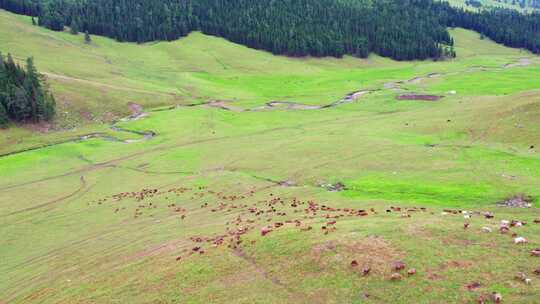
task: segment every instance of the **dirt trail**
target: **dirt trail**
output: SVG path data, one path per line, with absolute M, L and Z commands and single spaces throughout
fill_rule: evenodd
M 78 189 L 71 193 L 61 197 L 30 207 L 19 210 L 9 213 L 2 215 L 0 215 L 0 217 L 6 217 L 22 213 L 39 209 L 64 201 L 77 195 L 80 193 L 84 193 L 84 191 L 87 187 L 87 184 L 83 175 L 80 178 L 80 186 Z
M 520 67 L 527 66 L 532 64 L 532 62 L 530 58 L 522 58 L 517 61 L 519 62 L 507 64 L 503 67 L 505 68 L 509 68 Z
M 238 247 L 233 250 L 234 255 L 248 262 L 256 271 L 259 274 L 266 279 L 273 283 L 273 284 L 283 288 L 289 289 L 286 285 L 281 282 L 277 277 L 273 276 L 264 269 L 257 264 L 255 259 L 254 259 L 245 253 L 241 248 Z
M 150 91 L 144 90 L 128 87 L 113 85 L 103 83 L 95 81 L 77 78 L 74 77 L 47 72 L 42 72 L 41 74 L 45 75 L 47 78 L 56 80 L 65 81 L 69 81 L 83 83 L 99 87 L 112 89 L 116 90 L 141 93 L 155 95 L 175 95 L 174 93 L 170 93 Z
M 267 271 L 261 266 L 257 262 L 254 258 L 245 253 L 240 247 L 233 248 L 233 254 L 238 257 L 250 264 L 254 268 L 255 272 L 265 279 L 270 282 L 275 286 L 280 288 L 288 292 L 290 297 L 295 298 L 300 298 L 308 300 L 312 303 L 322 303 L 317 299 L 313 298 L 313 296 L 307 294 L 301 291 L 295 290 L 285 283 L 284 283 L 277 277 L 273 275 Z

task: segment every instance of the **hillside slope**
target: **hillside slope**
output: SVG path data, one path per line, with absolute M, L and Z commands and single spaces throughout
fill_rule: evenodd
M 271 100 L 296 101 L 311 104 L 321 104 L 341 98 L 346 94 L 384 81 L 410 77 L 430 69 L 434 71 L 458 70 L 472 65 L 501 66 L 524 55 L 518 50 L 498 47 L 494 43 L 466 40 L 471 35 L 463 31 L 454 32 L 459 58 L 453 61 L 418 65 L 413 63 L 400 63 L 373 56 L 366 60 L 358 60 L 348 57 L 343 60 L 329 59 L 296 59 L 274 56 L 229 43 L 222 39 L 207 36 L 196 33 L 178 41 L 140 45 L 118 42 L 95 36 L 91 45 L 86 45 L 82 36 L 74 36 L 67 33 L 58 33 L 31 26 L 29 18 L 2 12 L 0 39 L 4 53 L 10 52 L 18 59 L 34 56 L 39 69 L 47 73 L 57 95 L 62 99 L 61 110 L 68 111 L 69 115 L 60 116 L 59 121 L 66 121 L 76 116 L 99 121 L 110 121 L 114 116 L 129 114 L 126 104 L 130 101 L 150 107 L 176 103 L 181 104 L 204 102 L 214 99 L 233 100 L 241 104 L 257 105 Z M 487 51 L 473 58 L 468 53 L 475 49 Z
M 446 27 L 461 27 L 477 31 L 499 43 L 512 47 L 527 49 L 540 55 L 540 40 L 536 35 L 540 28 L 539 14 L 524 14 L 508 9 L 480 10 L 476 11 L 457 9 L 445 2 L 430 0 L 380 0 L 372 1 L 350 0 L 346 1 L 328 0 L 263 0 L 255 2 L 247 0 L 224 1 L 202 0 L 197 1 L 151 0 L 136 0 L 128 2 L 105 0 L 88 1 L 84 0 L 2 0 L 0 8 L 37 17 L 37 24 L 56 31 L 64 31 L 67 25 L 72 33 L 82 32 L 110 37 L 120 41 L 138 42 L 169 41 L 183 37 L 194 31 L 199 31 L 256 49 L 266 50 L 276 54 L 298 57 L 309 56 L 319 57 L 330 56 L 339 58 L 346 55 L 364 58 L 372 53 L 398 60 L 442 59 L 455 57 L 453 42 Z
M 91 45 L 85 44 L 83 37 L 49 31 L 39 27 L 32 26 L 29 18 L 0 11 L 0 40 L 3 53 L 11 52 L 18 59 L 34 56 L 38 68 L 46 74 L 58 101 L 57 121 L 53 129 L 73 129 L 69 132 L 55 132 L 48 135 L 36 135 L 24 129 L 14 128 L 2 133 L 2 141 L 11 145 L 1 145 L 3 153 L 40 145 L 48 141 L 60 141 L 88 133 L 91 129 L 109 132 L 101 123 L 113 121 L 130 114 L 128 102 L 139 104 L 145 109 L 168 105 L 202 103 L 214 100 L 230 101 L 241 107 L 257 107 L 274 100 L 316 105 L 323 105 L 339 100 L 351 92 L 384 87 L 383 84 L 433 73 L 453 73 L 466 70 L 480 65 L 490 68 L 502 67 L 529 55 L 518 50 L 501 47 L 488 40 L 478 40 L 478 34 L 462 30 L 451 31 L 456 43 L 458 59 L 442 62 L 398 62 L 373 56 L 366 60 L 360 60 L 349 57 L 342 59 L 298 59 L 276 56 L 233 44 L 221 39 L 196 33 L 178 41 L 140 45 L 115 42 L 109 39 L 95 36 Z M 477 95 L 497 90 L 499 95 L 538 87 L 529 71 L 534 73 L 537 67 L 529 66 L 523 76 L 522 69 L 510 69 L 492 74 L 504 76 L 487 83 L 482 92 L 475 92 L 474 82 L 466 89 Z M 509 79 L 514 79 L 518 86 L 514 88 L 507 86 Z M 484 77 L 485 73 L 473 73 L 471 77 Z M 465 83 L 458 83 L 448 90 L 457 89 Z M 431 90 L 437 94 L 446 92 Z M 460 90 L 459 94 L 469 94 Z

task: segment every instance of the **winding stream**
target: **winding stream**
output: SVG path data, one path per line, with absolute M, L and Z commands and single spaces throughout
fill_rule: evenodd
M 235 106 L 229 102 L 216 100 L 203 103 L 173 106 L 154 110 L 150 112 L 170 111 L 178 108 L 191 107 L 208 107 L 231 111 L 241 112 L 256 111 L 281 110 L 319 110 L 333 108 L 346 104 L 355 102 L 364 96 L 377 91 L 386 90 L 401 91 L 406 90 L 401 86 L 404 84 L 418 84 L 425 80 L 445 76 L 471 72 L 498 70 L 527 66 L 532 64 L 532 60 L 528 58 L 520 58 L 517 62 L 505 64 L 504 66 L 491 68 L 481 66 L 477 67 L 470 67 L 463 71 L 444 73 L 431 73 L 424 76 L 418 76 L 408 80 L 388 82 L 384 84 L 381 88 L 368 90 L 366 89 L 350 93 L 341 99 L 326 105 L 311 105 L 287 101 L 271 101 L 262 106 L 246 109 Z M 103 132 L 98 132 L 86 134 L 81 136 L 60 141 L 16 151 L 0 154 L 0 158 L 37 150 L 67 143 L 78 142 L 94 139 L 100 139 L 128 144 L 133 143 L 150 140 L 158 134 L 151 130 L 142 132 L 118 127 L 116 122 L 110 126 L 111 131 L 129 133 L 141 136 L 141 139 L 132 139 L 124 140 Z M 120 120 L 119 122 L 131 121 L 146 117 L 148 114 L 142 112 Z
M 46 148 L 58 145 L 69 143 L 80 142 L 92 139 L 102 139 L 108 141 L 118 142 L 127 144 L 132 143 L 150 140 L 157 135 L 156 132 L 150 130 L 144 132 L 132 130 L 121 128 L 117 126 L 113 123 L 110 127 L 111 131 L 129 133 L 137 135 L 142 137 L 139 139 L 130 139 L 124 140 L 103 132 L 97 132 L 85 134 L 80 136 L 51 143 L 43 145 L 28 148 L 11 152 L 0 154 L 0 158 L 22 153 Z M 138 117 L 133 118 L 126 118 L 120 121 L 127 121 L 137 119 Z

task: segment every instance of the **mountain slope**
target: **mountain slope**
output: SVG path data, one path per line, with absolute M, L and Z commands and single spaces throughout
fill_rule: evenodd
M 456 9 L 443 2 L 428 0 L 380 0 L 369 2 L 362 1 L 308 0 L 217 1 L 207 0 L 196 1 L 188 0 L 178 1 L 138 0 L 129 2 L 105 0 L 88 1 L 84 0 L 67 2 L 63 0 L 3 0 L 0 7 L 17 12 L 24 11 L 19 6 L 29 1 L 38 5 L 35 11 L 29 13 L 39 16 L 38 23 L 52 30 L 62 31 L 67 24 L 72 32 L 87 31 L 92 34 L 104 35 L 122 41 L 142 42 L 177 39 L 197 30 L 254 48 L 291 56 L 329 56 L 340 57 L 346 54 L 364 58 L 371 52 L 398 60 L 424 59 L 428 58 L 439 59 L 456 56 L 446 26 L 463 27 L 476 30 L 498 42 L 513 47 L 525 48 L 540 54 L 540 39 L 536 34 L 540 28 L 538 15 L 524 15 L 512 10 L 497 10 L 473 12 Z
M 342 60 L 330 59 L 294 59 L 252 50 L 217 38 L 196 33 L 178 41 L 139 45 L 127 43 L 118 43 L 106 38 L 94 36 L 92 45 L 85 44 L 82 35 L 75 36 L 68 33 L 59 33 L 32 26 L 29 18 L 2 12 L 0 20 L 1 25 L 0 38 L 3 53 L 11 52 L 15 58 L 22 59 L 33 55 L 40 71 L 45 71 L 59 100 L 58 122 L 65 127 L 76 126 L 81 123 L 110 121 L 129 114 L 127 102 L 133 102 L 149 107 L 176 104 L 200 103 L 215 99 L 233 101 L 244 106 L 256 106 L 272 100 L 293 101 L 315 105 L 323 104 L 338 100 L 350 92 L 373 87 L 386 81 L 412 78 L 419 73 L 459 70 L 473 65 L 501 66 L 520 58 L 524 54 L 517 50 L 501 47 L 487 40 L 479 40 L 475 33 L 460 30 L 452 32 L 456 42 L 457 60 L 445 62 L 419 64 L 393 61 L 374 56 L 366 60 L 358 60 L 348 56 Z

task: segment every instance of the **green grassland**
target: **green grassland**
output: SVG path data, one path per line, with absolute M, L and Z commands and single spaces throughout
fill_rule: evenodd
M 507 1 L 501 0 L 503 1 L 491 0 L 480 0 L 482 6 L 480 9 L 502 8 L 518 10 L 524 12 L 530 12 L 538 10 L 528 5 L 522 8 L 517 1 L 514 4 L 513 1 Z M 447 0 L 452 5 L 458 7 L 463 7 L 472 10 L 477 10 L 477 8 L 470 6 L 466 4 L 466 0 Z
M 364 60 L 352 58 L 291 59 L 253 50 L 195 32 L 180 41 L 135 45 L 94 36 L 92 45 L 84 45 L 83 38 L 30 26 L 28 18 L 0 12 L 0 49 L 20 59 L 33 55 L 40 71 L 48 73 L 51 86 L 61 103 L 55 129 L 43 135 L 17 125 L 0 132 L 0 154 L 66 141 L 95 131 L 125 140 L 141 138 L 136 134 L 111 130 L 106 123 L 128 115 L 128 101 L 144 105 L 149 117 L 114 124 L 126 130 L 157 133 L 152 139 L 129 142 L 97 138 L 67 142 L 0 158 L 0 303 L 473 303 L 479 296 L 499 292 L 507 303 L 536 303 L 539 299 L 540 279 L 531 272 L 540 266 L 540 258 L 530 257 L 530 250 L 540 246 L 540 225 L 532 222 L 540 217 L 539 208 L 513 209 L 498 207 L 495 202 L 523 192 L 540 202 L 540 59 L 526 52 L 502 47 L 463 29 L 452 29 L 459 58 L 441 62 L 397 62 L 374 56 Z M 358 90 L 373 90 L 353 102 L 330 108 L 311 110 L 270 109 L 257 111 L 225 110 L 207 106 L 169 107 L 223 99 L 238 108 L 253 109 L 273 100 L 323 106 Z M 530 240 L 528 244 L 514 245 L 511 236 L 497 232 L 501 219 L 526 221 L 528 225 L 510 230 Z M 391 264 L 402 260 L 418 274 L 391 282 Z M 444 95 L 439 101 L 396 100 L 397 95 L 414 93 Z M 494 212 L 493 220 L 478 214 L 467 220 L 461 214 L 443 213 L 444 209 Z M 348 187 L 344 192 L 330 192 L 319 185 L 341 182 Z M 141 189 L 158 189 L 159 193 L 136 199 Z M 529 285 L 513 278 L 520 271 L 533 280 Z M 260 228 L 285 224 L 263 237 Z M 352 215 L 343 209 L 367 210 L 368 216 Z M 206 241 L 224 236 L 224 244 L 214 246 Z M 360 274 L 364 264 L 372 267 L 369 276 Z M 466 287 L 474 281 L 481 285 L 472 291 Z M 111 197 L 117 193 L 128 193 L 122 200 Z M 484 226 L 494 229 L 492 233 L 481 232 Z M 359 267 L 350 267 L 352 259 L 358 261 Z M 197 246 L 206 252 L 192 254 Z M 317 211 L 308 211 L 309 200 Z

